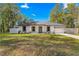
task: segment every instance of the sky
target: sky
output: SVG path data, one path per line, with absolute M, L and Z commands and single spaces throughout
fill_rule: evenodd
M 36 21 L 43 22 L 45 22 L 49 21 L 51 11 L 55 6 L 57 4 L 53 3 L 24 3 L 26 4 L 22 3 L 19 3 L 17 4 L 20 9 L 21 13 L 25 14 L 24 15 L 33 19 Z M 67 4 L 64 4 L 64 8 L 68 7 L 67 6 Z

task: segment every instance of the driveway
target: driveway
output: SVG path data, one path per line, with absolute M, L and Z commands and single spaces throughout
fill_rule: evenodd
M 77 39 L 79 39 L 79 36 L 74 35 L 70 34 L 59 34 L 62 35 L 70 37 Z

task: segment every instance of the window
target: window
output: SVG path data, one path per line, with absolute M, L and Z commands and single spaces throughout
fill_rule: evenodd
M 35 27 L 32 27 L 32 31 L 35 31 Z
M 50 31 L 50 26 L 47 26 L 47 31 Z
M 26 26 L 23 26 L 23 31 L 26 31 Z

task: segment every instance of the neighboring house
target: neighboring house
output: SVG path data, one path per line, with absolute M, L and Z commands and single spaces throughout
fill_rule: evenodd
M 48 22 L 44 23 L 27 23 L 21 24 L 17 26 L 13 27 L 15 28 L 10 28 L 10 33 L 52 33 L 50 34 L 54 33 L 58 33 L 56 34 L 60 33 L 64 33 L 64 25 L 63 24 L 53 23 Z

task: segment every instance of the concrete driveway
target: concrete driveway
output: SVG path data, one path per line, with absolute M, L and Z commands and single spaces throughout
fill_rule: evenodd
M 62 35 L 70 37 L 77 39 L 79 39 L 79 36 L 70 34 L 59 34 Z

